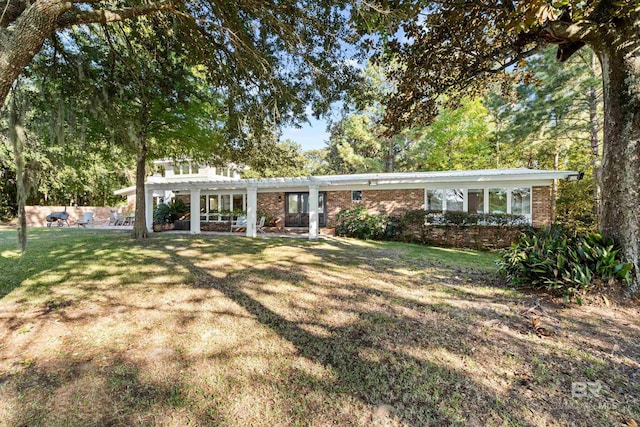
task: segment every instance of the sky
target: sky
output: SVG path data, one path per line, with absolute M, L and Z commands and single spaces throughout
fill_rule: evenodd
M 324 148 L 327 145 L 325 144 L 329 139 L 329 134 L 326 130 L 327 126 L 326 120 L 322 119 L 318 120 L 311 116 L 308 118 L 310 123 L 304 125 L 301 129 L 293 128 L 285 128 L 280 139 L 281 140 L 289 139 L 301 145 L 301 146 L 304 151 Z

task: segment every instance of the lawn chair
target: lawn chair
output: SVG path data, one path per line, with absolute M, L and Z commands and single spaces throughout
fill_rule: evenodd
M 88 224 L 94 223 L 93 222 L 93 220 L 94 212 L 85 212 L 82 219 L 77 221 L 77 224 L 78 228 L 82 225 L 85 229 Z
M 245 216 L 238 216 L 235 222 L 232 222 L 231 227 L 231 232 L 236 231 L 241 231 L 246 230 L 247 224 L 247 217 Z
M 109 213 L 109 221 L 108 225 L 111 226 L 115 226 L 117 221 L 117 217 L 116 213 L 112 211 L 112 212 Z
M 118 226 L 123 226 L 125 225 L 125 221 L 126 219 L 123 213 L 118 213 L 116 216 L 115 224 L 113 225 Z
M 256 228 L 257 230 L 257 232 L 262 233 L 264 234 L 265 232 L 263 228 L 265 224 L 266 219 L 265 216 L 262 216 L 259 221 Z

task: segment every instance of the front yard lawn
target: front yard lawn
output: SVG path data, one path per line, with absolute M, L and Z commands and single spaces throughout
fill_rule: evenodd
M 497 277 L 493 254 L 400 244 L 338 239 L 309 242 L 304 240 L 174 235 L 157 235 L 139 244 L 124 233 L 94 230 L 48 229 L 31 231 L 28 252 L 21 261 L 15 246 L 15 230 L 0 230 L 0 426 L 166 425 L 426 425 L 517 426 L 579 425 L 592 426 L 629 425 L 640 415 L 640 326 L 638 305 L 595 297 L 583 307 L 566 307 L 546 297 L 504 289 Z

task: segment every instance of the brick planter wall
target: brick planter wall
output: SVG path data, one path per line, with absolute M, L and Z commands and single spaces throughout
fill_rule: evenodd
M 429 245 L 484 250 L 491 250 L 505 248 L 518 241 L 521 233 L 527 228 L 525 227 L 477 226 L 442 225 L 426 225 L 422 227 L 417 226 L 405 232 L 402 237 L 402 240 L 422 243 Z

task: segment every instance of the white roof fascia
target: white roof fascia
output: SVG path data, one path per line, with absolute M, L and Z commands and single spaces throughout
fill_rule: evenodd
M 416 186 L 424 188 L 440 188 L 450 185 L 469 188 L 480 184 L 484 187 L 492 184 L 504 186 L 507 182 L 509 187 L 520 186 L 526 186 L 549 185 L 553 179 L 566 179 L 570 176 L 580 174 L 576 171 L 533 170 L 525 169 L 505 169 L 497 170 L 397 173 L 296 177 L 249 179 L 195 179 L 186 177 L 179 180 L 172 179 L 161 182 L 147 182 L 145 188 L 155 190 L 187 190 L 198 189 L 206 191 L 225 190 L 243 190 L 250 187 L 254 187 L 265 192 L 272 191 L 298 189 L 316 185 L 323 191 L 330 189 L 338 190 L 359 189 L 389 189 L 416 188 Z M 117 195 L 126 194 L 136 187 L 130 187 L 113 192 Z
M 117 190 L 112 193 L 115 195 L 126 195 L 135 193 L 136 188 L 135 186 L 132 186 Z

